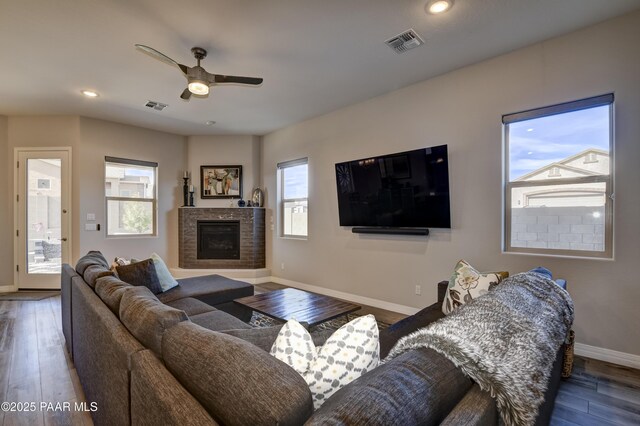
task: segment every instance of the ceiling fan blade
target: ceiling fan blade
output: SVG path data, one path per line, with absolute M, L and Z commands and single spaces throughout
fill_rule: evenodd
M 232 83 L 252 85 L 258 85 L 262 84 L 263 80 L 262 78 L 247 77 L 239 76 L 232 76 L 213 74 L 213 81 L 217 84 Z
M 148 46 L 139 44 L 135 44 L 135 47 L 142 52 L 156 59 L 166 63 L 170 65 L 175 66 L 181 69 L 186 75 L 185 66 L 180 64 L 179 64 L 174 60 L 170 58 L 162 53 Z
M 181 99 L 188 101 L 190 98 L 192 93 L 189 90 L 189 88 L 186 88 L 182 93 L 180 96 Z

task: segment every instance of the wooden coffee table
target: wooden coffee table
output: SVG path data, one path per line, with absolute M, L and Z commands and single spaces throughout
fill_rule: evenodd
M 285 289 L 276 290 L 234 300 L 237 303 L 278 320 L 285 321 L 295 319 L 300 322 L 305 322 L 312 326 L 358 310 L 362 307 L 330 297 L 292 288 Z

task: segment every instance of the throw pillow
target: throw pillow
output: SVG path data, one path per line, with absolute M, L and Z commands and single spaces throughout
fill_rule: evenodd
M 344 325 L 330 336 L 323 346 L 316 348 L 309 333 L 296 320 L 290 320 L 282 329 L 271 350 L 271 354 L 286 363 L 302 375 L 309 386 L 313 399 L 315 409 L 319 408 L 328 398 L 341 388 L 377 366 L 379 362 L 379 337 L 377 324 L 373 315 L 366 315 L 355 319 Z
M 145 286 L 154 294 L 158 294 L 162 292 L 162 288 L 160 284 L 154 263 L 152 259 L 147 259 L 145 260 L 127 265 L 117 266 L 116 269 L 118 277 L 125 282 L 135 286 Z
M 502 281 L 503 275 L 499 273 L 480 273 L 467 262 L 461 259 L 457 264 L 451 277 L 449 283 L 442 308 L 444 314 L 448 315 L 455 309 L 486 293 L 491 290 Z
M 309 370 L 316 354 L 316 348 L 308 331 L 296 320 L 289 320 L 280 330 L 276 339 L 271 348 L 270 354 L 289 365 L 302 376 Z
M 158 254 L 154 253 L 150 256 L 153 261 L 160 284 L 163 292 L 164 292 L 178 285 L 178 283 L 175 279 L 171 274 L 168 268 L 162 258 Z

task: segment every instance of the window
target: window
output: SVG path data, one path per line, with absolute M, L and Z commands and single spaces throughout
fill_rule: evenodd
M 157 163 L 110 157 L 105 157 L 105 189 L 107 216 L 107 236 L 149 236 L 156 235 L 157 227 L 156 219 L 157 201 L 156 189 Z
M 278 164 L 280 211 L 281 236 L 288 237 L 306 238 L 308 234 L 308 160 L 306 158 Z
M 610 258 L 613 254 L 613 178 L 613 94 L 576 101 L 503 116 L 505 136 L 505 252 L 516 252 Z

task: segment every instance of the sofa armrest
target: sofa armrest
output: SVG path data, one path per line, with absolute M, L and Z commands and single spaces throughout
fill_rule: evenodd
M 445 298 L 447 289 L 449 282 L 447 281 L 442 281 L 438 283 L 438 302 L 441 306 Z
M 472 425 L 498 425 L 498 417 L 497 407 L 495 401 L 488 392 L 482 391 L 478 385 L 474 384 L 473 386 L 450 412 L 440 425 L 443 426 Z
M 439 424 L 464 396 L 473 384 L 451 361 L 431 349 L 420 348 L 411 350 L 368 372 L 336 392 L 319 408 L 307 422 L 305 426 L 380 425 L 430 425 Z
M 395 344 L 399 339 L 444 317 L 441 307 L 441 303 L 434 303 L 415 314 L 397 322 L 387 328 L 380 331 L 380 353 L 381 359 L 384 359 Z

